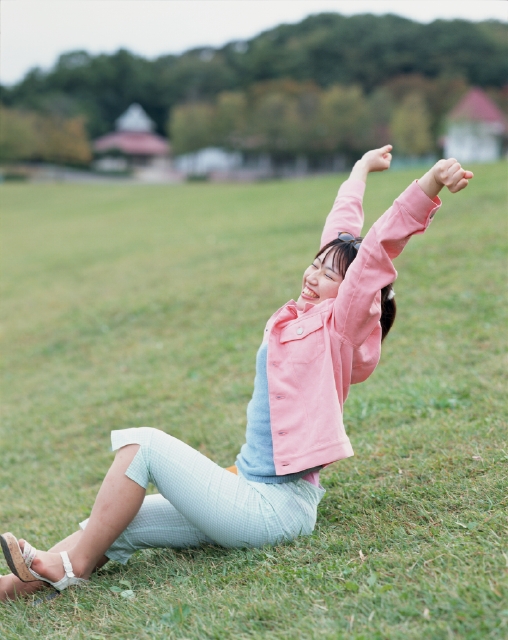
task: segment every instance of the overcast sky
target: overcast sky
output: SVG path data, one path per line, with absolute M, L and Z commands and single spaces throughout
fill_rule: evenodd
M 61 53 L 77 49 L 84 49 L 91 53 L 113 52 L 121 47 L 150 58 L 167 53 L 178 53 L 196 46 L 218 46 L 230 41 L 246 39 L 283 22 L 294 24 L 310 14 L 331 11 L 349 15 L 368 12 L 378 14 L 393 13 L 427 23 L 437 18 L 459 18 L 476 21 L 494 18 L 508 22 L 508 2 L 503 0 L 211 0 L 0 0 L 0 83 L 12 84 L 20 80 L 31 67 L 38 66 L 48 70 Z

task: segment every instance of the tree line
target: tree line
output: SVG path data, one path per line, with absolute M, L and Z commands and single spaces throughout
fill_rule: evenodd
M 0 107 L 0 162 L 7 163 L 20 160 L 27 161 L 44 161 L 58 164 L 79 165 L 86 165 L 92 160 L 92 152 L 86 131 L 83 116 L 64 118 L 51 114 L 44 114 L 33 111 L 19 110 Z
M 112 54 L 91 55 L 83 50 L 62 54 L 52 70 L 33 69 L 13 87 L 0 87 L 0 102 L 11 110 L 36 112 L 47 117 L 67 119 L 83 116 L 88 136 L 94 138 L 111 130 L 117 117 L 133 102 L 139 102 L 155 122 L 158 133 L 167 134 L 168 113 L 171 124 L 169 131 L 177 148 L 190 150 L 196 143 L 191 141 L 185 146 L 182 123 L 201 113 L 204 119 L 198 123 L 203 130 L 214 117 L 219 132 L 214 138 L 227 141 L 230 148 L 254 144 L 256 137 L 262 146 L 267 144 L 268 134 L 262 113 L 274 114 L 281 111 L 300 128 L 299 132 L 273 133 L 281 149 L 301 149 L 306 135 L 316 149 L 328 146 L 323 132 L 330 127 L 327 105 L 344 102 L 364 103 L 354 130 L 362 132 L 368 115 L 376 116 L 366 127 L 371 132 L 387 126 L 403 129 L 402 106 L 410 114 L 412 103 L 425 115 L 429 136 L 435 139 L 444 110 L 450 106 L 448 99 L 471 85 L 486 87 L 499 102 L 507 99 L 502 90 L 508 80 L 508 25 L 497 21 L 473 23 L 462 20 L 437 20 L 430 24 L 422 24 L 395 15 L 375 16 L 369 14 L 346 17 L 335 13 L 313 15 L 296 24 L 277 26 L 247 41 L 231 42 L 221 48 L 200 47 L 178 55 L 164 55 L 151 61 L 122 49 Z M 228 104 L 235 101 L 242 106 L 234 130 L 224 134 Z M 334 136 L 349 152 L 355 146 L 338 133 Z M 310 109 L 312 125 L 306 120 L 305 111 Z M 426 138 L 423 126 L 420 137 Z
M 223 91 L 213 100 L 184 103 L 173 108 L 168 123 L 174 154 L 190 152 L 209 146 L 218 146 L 235 151 L 268 153 L 275 162 L 304 155 L 311 162 L 340 154 L 349 162 L 369 148 L 392 142 L 400 155 L 419 156 L 435 152 L 441 117 L 467 88 L 463 81 L 431 81 L 415 75 L 400 77 L 368 94 L 358 85 L 334 84 L 324 89 L 311 82 L 298 82 L 291 80 L 279 80 L 256 83 L 244 91 Z

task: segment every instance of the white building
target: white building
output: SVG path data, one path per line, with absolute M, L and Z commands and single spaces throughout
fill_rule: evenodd
M 444 138 L 444 157 L 453 157 L 462 162 L 491 162 L 502 158 L 507 140 L 508 126 L 505 116 L 493 101 L 480 88 L 472 88 L 462 99 L 449 114 L 447 132 Z
M 174 159 L 174 164 L 176 169 L 187 174 L 194 175 L 205 175 L 215 171 L 230 171 L 241 168 L 242 162 L 242 155 L 237 152 L 229 152 L 222 149 L 214 147 L 204 148 L 192 153 L 185 154 L 178 156 Z
M 196 177 L 201 177 L 215 181 L 252 181 L 270 177 L 274 174 L 270 155 L 261 153 L 247 154 L 237 151 L 229 151 L 216 147 L 208 147 L 186 154 L 181 155 L 174 158 L 174 166 L 176 170 L 189 178 Z

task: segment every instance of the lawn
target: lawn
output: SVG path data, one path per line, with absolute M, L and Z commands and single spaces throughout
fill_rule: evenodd
M 70 590 L 51 602 L 32 607 L 31 600 L 0 606 L 0 638 L 133 639 L 191 638 L 242 639 L 504 639 L 508 637 L 508 554 L 506 508 L 508 445 L 505 369 L 507 244 L 506 163 L 473 167 L 477 176 L 464 193 L 443 195 L 444 205 L 426 234 L 414 238 L 396 262 L 398 319 L 385 343 L 381 363 L 370 380 L 353 388 L 345 407 L 345 422 L 356 456 L 330 466 L 321 475 L 326 492 L 313 536 L 276 548 L 234 551 L 211 547 L 189 550 L 156 550 L 137 553 L 127 566 L 110 563 L 83 590 Z M 322 225 L 342 176 L 246 185 L 197 184 L 165 186 L 2 185 L 2 421 L 0 429 L 0 526 L 45 549 L 74 530 L 87 515 L 110 461 L 109 430 L 147 425 L 160 428 L 188 442 L 223 466 L 232 464 L 244 438 L 246 405 L 252 391 L 255 355 L 267 317 L 290 298 L 298 295 L 302 272 L 317 249 Z M 368 226 L 419 172 L 412 170 L 370 176 L 365 204 Z M 8 572 L 1 558 L 0 573 Z

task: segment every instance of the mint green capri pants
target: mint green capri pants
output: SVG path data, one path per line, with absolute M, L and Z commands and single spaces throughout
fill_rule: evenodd
M 281 484 L 267 484 L 249 481 L 222 468 L 190 446 L 162 431 L 147 427 L 118 430 L 111 433 L 113 451 L 130 444 L 139 444 L 140 448 L 126 472 L 127 476 L 145 489 L 151 481 L 160 493 L 146 496 L 137 515 L 106 553 L 108 558 L 125 564 L 135 550 L 150 548 L 178 548 L 195 547 L 205 543 L 229 547 L 260 547 L 264 545 L 273 545 L 312 533 L 316 521 L 317 507 L 325 491 L 302 479 Z M 79 524 L 84 530 L 88 519 Z

